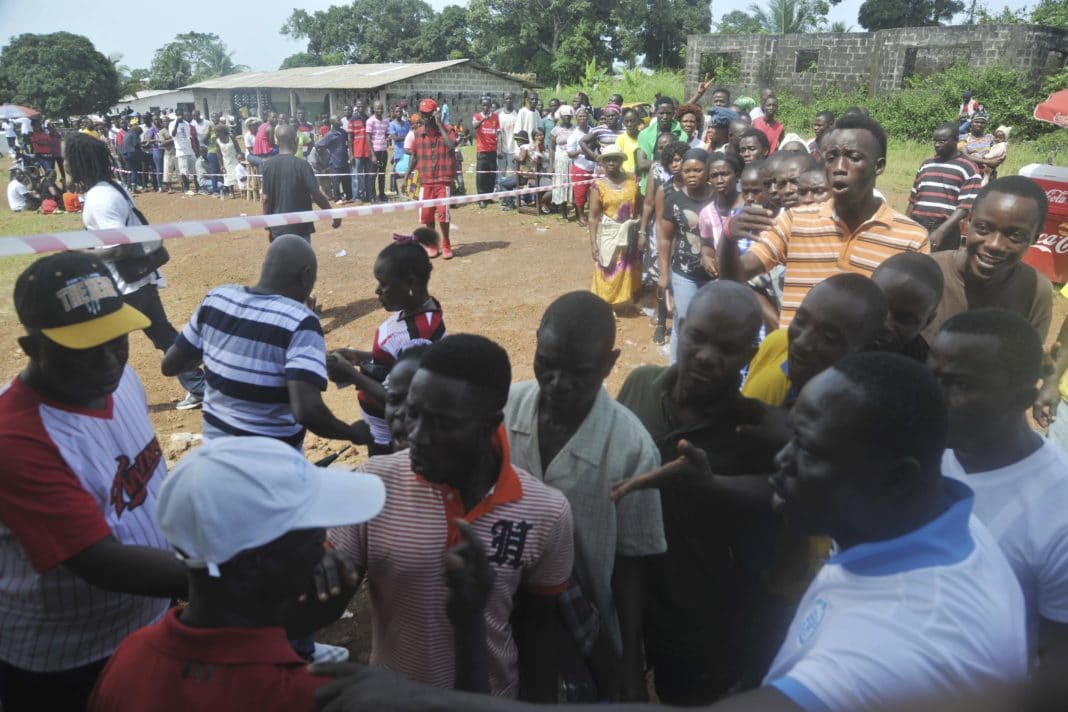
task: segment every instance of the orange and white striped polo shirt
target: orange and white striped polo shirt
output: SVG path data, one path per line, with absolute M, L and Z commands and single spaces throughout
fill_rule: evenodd
M 756 255 L 767 271 L 778 265 L 785 265 L 785 277 L 779 327 L 788 326 L 804 298 L 814 285 L 838 273 L 851 272 L 869 276 L 884 261 L 896 253 L 909 251 L 930 252 L 927 229 L 893 209 L 884 200 L 872 217 L 852 232 L 835 214 L 832 200 L 819 204 L 782 210 L 772 228 L 760 234 L 749 250 Z
M 507 438 L 502 428 L 493 441 L 503 461 L 496 486 L 470 511 L 465 513 L 459 493 L 449 486 L 430 483 L 411 471 L 408 451 L 369 459 L 358 469 L 381 477 L 386 487 L 386 503 L 381 513 L 367 524 L 330 529 L 329 539 L 337 549 L 353 557 L 368 578 L 372 621 L 372 646 L 370 662 L 392 669 L 420 682 L 442 688 L 453 688 L 455 669 L 453 632 L 446 614 L 447 589 L 443 562 L 445 551 L 459 540 L 459 532 L 452 523 L 457 518 L 467 520 L 485 547 L 495 571 L 494 588 L 485 610 L 491 693 L 514 698 L 518 691 L 517 650 L 509 620 L 518 588 L 537 594 L 556 595 L 566 590 L 573 564 L 573 526 L 571 510 L 563 494 L 511 464 Z

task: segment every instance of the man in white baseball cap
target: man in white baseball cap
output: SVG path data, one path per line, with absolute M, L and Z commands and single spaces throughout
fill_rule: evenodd
M 385 488 L 377 476 L 316 467 L 293 448 L 275 439 L 262 437 L 227 437 L 208 442 L 182 459 L 161 487 L 158 503 L 159 526 L 189 571 L 189 605 L 169 611 L 162 621 L 133 633 L 120 645 L 102 674 L 88 708 L 100 710 L 203 709 L 312 709 L 313 691 L 328 679 L 313 677 L 286 639 L 309 634 L 340 617 L 360 581 L 351 563 L 335 551 L 324 551 L 326 528 L 363 523 L 377 515 L 385 503 Z

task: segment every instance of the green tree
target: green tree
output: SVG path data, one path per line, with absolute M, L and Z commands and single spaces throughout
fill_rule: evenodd
M 611 24 L 614 29 L 612 45 L 618 56 L 632 66 L 639 55 L 644 55 L 644 65 L 652 68 L 681 69 L 688 35 L 708 33 L 712 25 L 711 3 L 699 0 L 622 0 L 613 11 Z
M 430 19 L 423 22 L 416 41 L 412 44 L 413 56 L 417 61 L 435 61 L 466 58 L 473 56 L 471 52 L 466 8 L 458 5 L 448 5 Z
M 114 66 L 119 77 L 120 97 L 131 96 L 149 88 L 148 78 L 149 74 L 148 69 L 132 69 L 122 62 L 123 53 L 112 53 L 107 56 Z
M 1054 27 L 1068 28 L 1068 0 L 1041 0 L 1035 7 L 1030 18 L 1032 23 L 1046 25 Z
M 102 112 L 115 104 L 120 96 L 119 76 L 114 64 L 85 37 L 66 32 L 48 34 L 24 34 L 16 36 L 0 52 L 0 101 L 12 102 L 32 107 L 50 116 L 63 117 L 75 114 Z
M 830 5 L 824 0 L 768 0 L 766 7 L 761 7 L 755 4 L 749 5 L 749 12 L 765 32 L 772 34 L 791 34 L 817 31 L 825 24 Z
M 354 0 L 351 5 L 330 7 L 323 11 L 308 12 L 302 9 L 295 9 L 281 29 L 282 34 L 297 39 L 307 39 L 307 53 L 320 56 L 326 53 L 341 53 L 345 63 L 379 63 L 417 60 L 420 34 L 425 23 L 434 17 L 433 9 L 424 0 Z
M 717 24 L 718 32 L 725 34 L 787 34 L 820 31 L 826 24 L 830 2 L 826 0 L 767 0 L 766 6 L 760 6 L 755 3 L 749 5 L 748 12 L 737 10 L 725 14 Z
M 468 9 L 468 24 L 471 29 L 472 55 L 500 70 L 516 72 L 534 72 L 543 83 L 567 83 L 581 77 L 586 63 L 592 59 L 602 66 L 610 66 L 615 54 L 610 44 L 609 20 L 616 3 L 609 0 L 531 0 L 521 3 L 510 0 L 471 0 Z
M 957 14 L 964 10 L 964 3 L 959 0 L 865 0 L 860 7 L 858 15 L 858 23 L 868 31 L 902 27 L 937 26 L 950 21 Z
M 985 6 L 980 5 L 975 7 L 975 13 L 974 24 L 1017 24 L 1029 22 L 1028 16 L 1025 8 L 1014 10 L 1010 9 L 1007 5 L 1002 7 L 1001 11 L 996 13 Z
M 315 54 L 307 52 L 300 52 L 289 56 L 284 59 L 279 69 L 284 69 L 304 67 L 329 66 L 339 65 L 345 63 L 343 54 L 337 52 L 321 54 Z
M 757 34 L 764 33 L 765 31 L 759 20 L 746 12 L 739 10 L 734 10 L 723 15 L 720 20 L 716 25 L 717 31 L 722 34 Z
M 153 89 L 176 89 L 194 82 L 244 71 L 249 68 L 233 63 L 232 52 L 228 51 L 218 35 L 211 33 L 188 32 L 177 35 L 173 41 L 156 50 L 149 71 L 149 83 Z

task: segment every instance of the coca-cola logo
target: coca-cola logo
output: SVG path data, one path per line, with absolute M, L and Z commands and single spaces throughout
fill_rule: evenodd
M 1059 233 L 1041 233 L 1036 243 L 1036 246 L 1041 246 L 1059 255 L 1068 254 L 1068 223 L 1063 223 L 1058 226 Z
M 1050 189 L 1046 191 L 1049 204 L 1054 205 L 1061 205 L 1068 204 L 1068 190 L 1064 189 Z

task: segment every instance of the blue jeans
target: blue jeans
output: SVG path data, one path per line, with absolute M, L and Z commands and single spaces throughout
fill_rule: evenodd
M 266 157 L 253 154 L 250 151 L 246 156 L 248 162 L 252 165 L 256 167 L 260 173 L 262 173 L 263 165 Z
M 353 183 L 354 197 L 365 202 L 373 202 L 375 198 L 374 186 L 375 172 L 375 163 L 373 157 L 354 158 Z
M 152 157 L 155 170 L 157 188 L 161 187 L 163 180 L 164 158 L 164 153 L 162 149 L 153 149 L 152 153 Z
M 207 159 L 209 167 L 209 171 L 212 175 L 210 176 L 211 192 L 215 193 L 219 192 L 222 182 L 219 175 L 222 172 L 218 153 L 208 153 Z
M 139 187 L 141 184 L 141 163 L 139 153 L 123 153 L 123 159 L 126 168 L 129 172 L 127 175 L 127 185 L 133 187 Z
M 143 331 L 157 349 L 165 353 L 174 343 L 179 334 L 170 323 L 159 295 L 158 288 L 155 284 L 149 284 L 131 294 L 123 295 L 124 301 L 145 315 L 150 321 L 150 325 Z M 189 392 L 202 397 L 205 389 L 204 373 L 199 367 L 191 371 L 180 373 L 177 378 L 181 385 Z
M 673 270 L 670 275 L 670 283 L 672 291 L 674 306 L 674 311 L 672 317 L 672 334 L 670 344 L 670 354 L 669 363 L 674 364 L 677 359 L 679 335 L 680 331 L 680 322 L 685 318 L 689 305 L 696 293 L 703 284 L 679 274 Z

